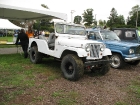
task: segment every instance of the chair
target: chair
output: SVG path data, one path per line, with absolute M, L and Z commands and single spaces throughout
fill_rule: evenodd
M 55 34 L 54 33 L 50 33 L 49 37 L 48 38 L 48 44 L 49 48 L 54 48 L 55 42 Z

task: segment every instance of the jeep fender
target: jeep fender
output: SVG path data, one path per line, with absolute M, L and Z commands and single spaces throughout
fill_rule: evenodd
M 61 58 L 65 52 L 65 56 L 67 51 L 69 55 L 70 52 L 75 52 L 78 56 L 79 57 L 87 57 L 87 53 L 89 53 L 84 50 L 86 49 L 72 47 L 67 47 L 69 48 L 65 47 L 62 48 L 62 45 L 60 48 L 62 49 L 59 49 L 60 53 L 58 53 L 55 55 L 57 58 Z M 60 50 L 61 50 L 61 51 L 60 52 Z
M 113 55 L 112 54 L 112 53 L 110 49 L 106 48 L 103 52 L 103 56 Z
M 38 51 L 42 53 L 47 54 L 48 52 L 47 51 L 49 50 L 47 42 L 44 40 L 32 38 L 30 38 L 29 41 L 29 48 L 31 48 L 33 43 L 37 43 L 36 44 L 38 48 Z M 38 47 L 39 46 L 41 47 Z

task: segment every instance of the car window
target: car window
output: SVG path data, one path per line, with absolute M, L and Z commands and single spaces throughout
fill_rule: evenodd
M 88 35 L 89 39 L 92 39 L 97 40 L 101 39 L 100 34 L 99 36 L 99 32 L 95 32 L 91 31 L 89 33 L 89 37 Z
M 114 32 L 118 35 L 116 36 L 120 36 L 122 33 L 122 31 L 120 30 L 114 30 Z
M 125 37 L 129 38 L 133 38 L 135 36 L 135 32 L 133 31 L 126 31 L 125 33 Z
M 120 39 L 116 34 L 115 32 L 111 31 L 101 31 L 101 34 L 104 40 L 118 40 L 119 42 Z

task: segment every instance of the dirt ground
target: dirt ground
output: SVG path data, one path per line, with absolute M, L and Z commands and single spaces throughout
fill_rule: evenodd
M 63 99 L 61 98 L 66 98 L 64 94 L 64 96 L 53 97 L 52 94 L 54 94 L 54 92 L 60 92 L 60 90 L 62 95 L 63 91 L 66 95 L 67 92 L 74 91 L 78 93 L 79 95 L 76 99 L 76 104 L 74 104 L 75 105 L 126 105 L 126 104 L 116 104 L 119 102 L 124 102 L 128 105 L 139 105 L 139 101 L 135 103 L 131 95 L 132 94 L 127 93 L 129 92 L 129 87 L 132 81 L 138 76 L 140 77 L 140 69 L 139 71 L 140 66 L 140 65 L 136 67 L 130 67 L 130 66 L 124 69 L 120 70 L 111 69 L 108 74 L 107 74 L 104 76 L 93 76 L 93 77 L 88 74 L 88 72 L 84 74 L 83 78 L 82 78 L 78 81 L 75 82 L 69 81 L 63 78 L 56 79 L 52 81 L 46 82 L 42 82 L 47 78 L 45 75 L 41 74 L 37 75 L 36 78 L 36 86 L 30 89 L 27 89 L 25 93 L 14 100 L 12 103 L 21 104 L 23 103 L 27 105 L 60 105 L 62 104 L 58 104 L 58 100 Z M 32 101 L 33 97 L 43 97 L 41 101 L 37 100 L 39 101 L 34 102 Z M 67 104 L 69 105 L 73 105 L 73 104 Z M 41 87 L 42 88 L 37 88 L 37 87 Z M 40 86 L 44 85 L 43 86 L 43 87 Z
M 137 77 L 140 77 L 140 64 L 136 67 L 127 65 L 124 69 L 119 70 L 110 68 L 112 69 L 104 76 L 91 76 L 87 71 L 84 75 L 80 80 L 75 82 L 69 81 L 63 78 L 56 79 L 52 81 L 44 83 L 44 79 L 45 81 L 47 77 L 43 74 L 40 74 L 36 76 L 36 87 L 34 87 L 31 89 L 27 89 L 24 94 L 21 95 L 11 102 L 11 103 L 15 104 L 19 105 L 18 104 L 33 105 L 58 105 L 58 103 L 57 103 L 60 98 L 61 97 L 56 98 L 52 97 L 52 94 L 55 92 L 60 91 L 60 90 L 65 92 L 74 91 L 81 95 L 76 100 L 77 105 L 125 105 L 123 104 L 115 104 L 119 102 L 123 102 L 128 101 L 126 102 L 130 104 L 128 105 L 138 105 L 138 103 L 134 104 L 132 96 L 128 94 L 128 88 L 133 80 Z M 44 97 L 39 101 L 33 102 L 32 100 L 33 96 L 38 97 Z M 7 50 L 5 49 L 1 50 L 0 48 L 0 52 L 3 51 L 3 52 L 6 51 L 7 53 Z M 35 88 L 41 86 L 42 84 L 43 86 L 43 88 Z M 17 49 L 16 50 L 15 48 L 14 53 L 17 53 Z

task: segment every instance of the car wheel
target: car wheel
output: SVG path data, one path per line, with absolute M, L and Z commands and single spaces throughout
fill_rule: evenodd
M 84 66 L 82 61 L 78 56 L 70 54 L 66 55 L 62 60 L 61 64 L 61 68 L 64 78 L 65 78 L 72 81 L 77 81 L 82 75 L 83 77 L 84 71 Z
M 136 66 L 138 65 L 140 61 L 138 59 L 137 61 L 127 62 L 127 64 L 128 64 Z
M 112 62 L 110 64 L 112 68 L 119 69 L 123 67 L 125 63 L 121 56 L 118 54 L 112 54 L 112 57 L 111 55 L 110 60 L 112 60 Z
M 33 46 L 32 48 L 31 46 L 30 54 L 30 58 L 31 62 L 35 63 L 36 64 L 41 62 L 42 60 L 42 55 L 39 51 L 38 53 L 38 49 L 37 46 Z

